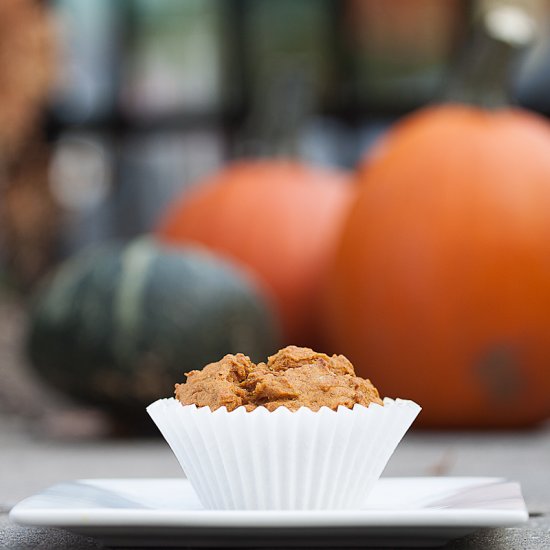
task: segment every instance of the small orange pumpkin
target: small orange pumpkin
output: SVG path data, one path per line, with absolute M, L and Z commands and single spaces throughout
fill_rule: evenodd
M 425 426 L 456 427 L 517 427 L 537 423 L 550 415 L 550 126 L 544 119 L 520 110 L 486 111 L 471 107 L 447 105 L 425 109 L 403 121 L 383 139 L 359 172 L 359 195 L 351 210 L 327 284 L 325 319 L 334 349 L 352 358 L 360 375 L 369 376 L 386 395 L 412 398 L 424 407 L 418 421 Z
M 353 191 L 348 174 L 340 171 L 311 167 L 294 162 L 262 160 L 241 162 L 231 165 L 198 185 L 193 191 L 182 196 L 168 212 L 158 227 L 157 235 L 163 241 L 169 243 L 200 243 L 250 268 L 271 293 L 280 316 L 285 335 L 289 343 L 312 345 L 316 318 L 315 307 L 321 281 L 335 245 L 338 233 L 352 198 Z

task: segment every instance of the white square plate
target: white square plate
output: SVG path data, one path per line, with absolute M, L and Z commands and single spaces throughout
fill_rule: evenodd
M 82 480 L 56 485 L 22 501 L 11 510 L 10 519 L 21 525 L 59 527 L 81 534 L 96 537 L 109 546 L 151 547 L 188 546 L 207 547 L 314 546 L 352 547 L 363 546 L 436 546 L 484 527 L 505 527 L 528 521 L 528 515 L 519 484 L 496 478 L 440 477 L 418 477 L 414 478 L 381 478 L 361 510 L 331 511 L 215 511 L 203 509 L 188 481 L 184 479 L 108 479 Z

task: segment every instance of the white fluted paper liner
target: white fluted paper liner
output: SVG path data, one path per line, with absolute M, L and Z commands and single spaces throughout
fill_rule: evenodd
M 261 406 L 249 413 L 242 407 L 230 412 L 223 408 L 212 411 L 207 407 L 185 406 L 173 398 L 157 400 L 146 409 L 173 451 L 205 508 L 210 509 L 282 510 L 287 509 L 346 509 L 359 508 L 378 479 L 398 444 L 420 411 L 420 407 L 412 401 L 386 398 L 383 405 L 372 404 L 368 407 L 357 405 L 352 409 L 341 407 L 334 411 L 324 407 L 315 412 L 305 407 L 293 412 L 282 406 L 271 412 Z

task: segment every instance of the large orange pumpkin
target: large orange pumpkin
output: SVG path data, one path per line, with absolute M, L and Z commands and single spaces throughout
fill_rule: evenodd
M 360 190 L 345 227 L 327 287 L 325 320 L 334 351 L 349 354 L 361 376 L 369 376 L 385 395 L 416 399 L 424 409 L 418 420 L 426 426 L 457 427 L 520 427 L 546 419 L 550 413 L 550 126 L 542 119 L 521 110 L 484 111 L 473 107 L 447 105 L 425 109 L 400 123 L 378 146 L 359 172 Z
M 312 345 L 316 316 L 315 307 L 321 279 L 334 249 L 337 237 L 352 197 L 352 188 L 349 175 L 341 171 L 309 167 L 299 163 L 263 160 L 242 162 L 231 165 L 200 184 L 191 193 L 183 195 L 172 207 L 161 222 L 157 232 L 159 238 L 168 243 L 201 243 L 250 268 L 271 292 L 280 315 L 287 342 Z

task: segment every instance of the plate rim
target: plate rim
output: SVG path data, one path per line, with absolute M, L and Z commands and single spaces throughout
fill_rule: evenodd
M 78 509 L 29 507 L 29 502 L 60 485 L 83 483 L 176 481 L 190 483 L 184 478 L 85 478 L 54 484 L 18 502 L 9 513 L 10 521 L 19 525 L 28 526 L 99 529 L 104 528 L 139 528 L 145 530 L 160 527 L 186 529 L 200 528 L 217 529 L 237 528 L 264 529 L 275 528 L 306 529 L 323 527 L 338 528 L 432 528 L 505 527 L 527 522 L 528 514 L 519 483 L 500 477 L 466 476 L 409 476 L 405 477 L 382 477 L 380 481 L 400 481 L 437 480 L 443 483 L 447 479 L 488 483 L 511 483 L 516 485 L 522 506 L 512 509 L 476 508 L 377 509 L 371 508 L 356 510 L 201 510 L 94 508 L 83 507 Z

